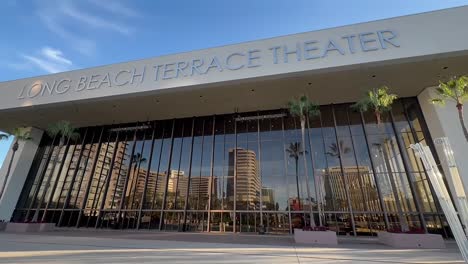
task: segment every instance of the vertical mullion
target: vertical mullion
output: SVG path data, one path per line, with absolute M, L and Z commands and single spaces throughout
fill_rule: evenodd
M 204 152 L 205 132 L 205 121 L 207 121 L 203 118 L 201 118 L 202 122 L 201 144 L 200 149 L 201 147 L 200 159 L 198 173 L 199 177 L 198 175 L 199 181 L 198 179 L 197 198 L 197 203 L 196 207 L 197 213 L 197 217 L 200 210 L 199 208 L 200 206 L 200 192 L 201 180 L 202 172 L 203 158 Z M 204 231 L 204 227 L 202 225 L 202 231 Z M 203 216 L 204 219 L 204 212 L 202 212 Z
M 157 168 L 156 179 L 154 190 L 153 194 L 152 201 L 151 209 L 154 209 L 155 205 L 155 201 L 157 196 L 157 190 L 159 179 L 159 173 L 161 165 L 161 159 L 163 154 L 162 153 L 164 145 L 164 137 L 165 129 L 165 125 L 163 122 L 162 128 L 161 141 L 161 145 L 159 151 L 159 156 Z
M 263 185 L 261 165 L 262 159 L 261 160 L 261 155 L 262 151 L 261 150 L 261 146 L 260 141 L 261 143 L 260 123 L 259 112 L 257 112 L 257 139 L 258 157 L 258 161 L 260 161 L 256 164 L 257 168 L 257 173 L 259 174 L 260 182 L 259 207 L 260 205 L 260 226 L 263 227 L 263 198 L 262 193 Z M 271 126 L 269 126 L 270 128 L 271 130 Z M 262 231 L 264 230 L 259 230 Z
M 162 224 L 164 221 L 164 212 L 166 204 L 167 197 L 167 191 L 170 173 L 170 169 L 172 160 L 172 156 L 174 141 L 174 136 L 175 122 L 176 124 L 175 120 L 176 119 L 172 120 L 172 127 L 170 145 L 171 143 L 169 154 L 169 158 L 167 168 L 166 179 L 164 189 L 163 198 L 160 215 L 159 230 L 162 230 Z M 164 139 L 164 135 L 163 133 L 163 137 Z
M 216 119 L 216 115 L 213 116 L 212 135 L 212 148 L 211 159 L 210 178 L 208 186 L 208 209 L 207 230 L 209 233 L 211 229 L 210 224 L 211 226 L 211 212 L 212 192 L 213 184 L 214 176 L 213 178 L 214 170 L 214 158 L 215 138 L 215 131 Z M 203 155 L 202 158 L 203 160 Z
M 363 186 L 363 182 L 361 176 L 361 172 L 356 153 L 356 149 L 354 144 L 352 132 L 350 126 L 350 122 L 349 113 L 347 109 L 346 113 L 347 123 L 347 127 L 349 132 L 351 144 L 351 146 L 353 150 L 353 155 L 355 162 L 357 171 L 359 187 L 362 197 L 363 197 L 364 209 L 367 213 L 369 210 L 368 204 L 369 200 L 367 194 L 364 190 Z
M 189 170 L 188 174 L 187 187 L 185 199 L 184 210 L 184 218 L 183 223 L 184 221 L 183 231 L 186 231 L 187 221 L 188 197 L 189 198 L 190 191 L 191 185 L 191 180 L 192 164 L 193 150 L 194 138 L 195 118 L 194 116 L 192 119 L 191 144 L 190 153 L 189 166 Z
M 105 183 L 105 187 L 102 200 L 100 204 L 95 226 L 96 229 L 99 225 L 100 219 L 102 216 L 102 211 L 104 208 L 105 203 L 108 190 L 110 183 L 110 178 L 111 180 L 114 165 L 115 159 L 120 142 L 119 141 L 119 131 L 117 131 L 117 133 L 114 148 L 114 152 L 112 156 L 112 159 L 109 165 L 109 170 L 106 176 Z M 98 201 L 95 203 L 99 203 L 100 197 L 102 195 L 99 195 Z M 110 142 L 108 142 L 108 145 L 110 145 Z M 106 156 L 107 158 L 107 154 L 106 152 Z
M 73 150 L 71 152 L 71 159 L 69 165 L 67 167 L 65 176 L 64 181 L 60 190 L 60 192 L 58 198 L 59 199 L 58 201 L 60 201 L 60 197 L 62 196 L 63 192 L 70 169 L 73 162 L 74 154 L 76 150 L 76 143 L 73 147 Z M 58 209 L 59 202 L 56 203 L 55 209 Z
M 339 155 L 338 155 L 340 166 L 341 171 L 343 179 L 344 186 L 348 204 L 350 216 L 351 216 L 351 220 L 353 231 L 354 236 L 356 236 L 356 232 L 354 216 L 351 200 L 351 198 L 349 192 L 349 187 L 348 182 L 347 175 L 344 170 L 343 165 L 341 151 L 338 136 L 336 119 L 334 105 L 332 105 L 332 113 L 334 125 L 336 144 Z
M 416 208 L 418 212 L 419 217 L 424 230 L 427 234 L 427 228 L 425 219 L 421 209 L 421 203 L 420 198 L 416 191 L 415 190 L 414 181 L 413 183 L 414 176 L 410 170 L 409 169 L 407 153 L 403 152 L 402 145 L 395 126 L 394 121 L 393 113 L 390 111 L 390 118 L 392 126 L 395 136 L 398 148 L 399 148 L 400 154 L 402 157 L 403 165 L 405 169 L 407 175 L 411 193 L 415 202 Z
M 123 222 L 121 226 L 122 210 L 125 204 L 125 198 L 128 185 L 129 176 L 130 176 L 133 159 L 134 151 L 136 147 L 136 142 L 138 129 L 136 129 L 133 136 L 133 143 L 132 150 L 130 154 L 130 158 L 129 163 L 128 170 L 126 174 L 125 182 L 122 191 L 122 196 L 120 200 L 119 210 L 118 211 L 117 224 L 123 228 Z M 124 214 L 126 214 L 125 211 Z
M 94 139 L 96 135 L 96 131 L 93 131 L 90 143 L 90 148 L 85 160 L 83 170 L 80 174 L 81 174 L 81 177 L 79 183 L 77 187 L 77 191 L 76 196 L 73 202 L 73 206 L 77 207 L 76 206 L 76 202 L 77 204 L 79 194 L 82 188 L 82 184 L 86 173 L 86 169 L 89 163 L 90 156 L 92 152 L 92 148 Z M 86 144 L 83 145 L 86 146 Z
M 409 118 L 409 114 L 407 110 L 405 101 L 402 101 L 405 118 L 407 122 L 409 125 L 411 133 L 413 137 L 414 142 L 420 143 L 419 142 L 418 137 L 415 129 L 410 119 Z M 437 206 L 435 205 L 435 201 L 437 201 L 437 198 L 433 189 L 432 184 L 428 184 L 429 188 L 430 195 L 432 196 L 434 202 L 434 206 L 435 208 L 432 207 L 431 203 L 429 203 L 430 206 L 435 212 L 440 213 Z M 427 175 L 427 171 L 424 166 L 420 167 L 419 168 L 419 163 L 418 165 L 419 171 L 423 171 L 426 177 L 426 179 L 425 180 L 429 182 Z M 431 149 L 431 152 L 435 154 L 436 157 L 434 157 L 437 163 L 440 164 L 439 159 L 438 161 L 437 153 L 435 149 Z M 427 197 L 429 197 L 428 191 L 427 190 L 425 184 L 423 184 L 425 193 L 426 193 Z M 426 141 L 427 146 L 432 145 L 432 144 L 427 144 L 428 141 L 430 140 L 426 140 Z M 426 135 L 424 135 L 424 138 L 426 138 Z
M 37 196 L 41 186 L 44 179 L 44 177 L 50 162 L 55 148 L 54 144 L 57 137 L 54 137 L 51 142 L 50 148 L 48 152 L 47 157 L 46 165 L 45 165 L 40 173 L 40 178 L 34 191 L 33 194 L 30 205 L 28 206 L 28 210 L 25 218 L 28 219 L 33 206 L 36 201 L 38 197 Z
M 106 144 L 105 150 L 104 153 L 102 160 L 102 166 L 99 172 L 99 175 L 96 179 L 97 183 L 95 190 L 95 192 L 92 198 L 93 200 L 90 209 L 90 216 L 92 213 L 93 217 L 96 213 L 96 208 L 99 202 L 97 201 L 98 189 L 99 189 L 102 175 L 106 161 L 107 155 L 109 148 L 111 137 L 112 132 L 109 132 L 109 134 L 105 144 Z M 88 228 L 89 224 L 91 218 L 89 217 L 87 221 L 87 226 Z M 99 155 L 100 153 L 100 149 L 97 154 Z M 92 180 L 91 182 L 91 187 L 92 185 Z M 94 178 L 94 174 L 93 177 L 91 178 Z M 95 166 L 97 165 L 96 163 Z
M 282 123 L 282 140 L 283 160 L 284 169 L 283 171 L 283 175 L 286 179 L 286 183 L 287 187 L 286 190 L 288 199 L 287 206 L 289 222 L 289 233 L 292 234 L 293 232 L 292 227 L 291 208 L 289 200 L 290 195 L 289 190 L 289 178 L 287 174 L 287 155 L 285 147 L 285 132 L 284 121 L 284 117 L 281 117 Z
M 178 190 L 179 186 L 180 172 L 182 156 L 183 152 L 183 148 L 185 139 L 184 135 L 185 125 L 185 121 L 181 121 L 182 123 L 182 127 L 181 142 L 180 151 L 178 159 L 179 160 L 179 164 L 177 168 L 177 176 L 175 188 L 175 192 L 174 199 L 173 204 L 174 202 L 174 208 L 172 209 L 178 209 L 177 206 L 177 201 L 179 189 Z
M 387 230 L 389 228 L 390 228 L 389 220 L 388 219 L 388 215 L 386 207 L 379 182 L 379 181 L 373 160 L 371 156 L 372 155 L 371 150 L 369 146 L 369 143 L 367 129 L 365 125 L 365 122 L 364 117 L 362 112 L 360 112 L 361 122 L 362 128 L 363 126 L 364 135 L 366 143 L 366 147 L 368 152 L 369 158 L 371 165 L 374 177 L 374 180 L 376 184 L 377 190 L 379 196 L 379 200 L 384 214 L 384 218 Z
M 130 186 L 130 191 L 131 199 L 130 197 L 128 209 L 137 209 L 133 207 L 138 184 L 138 180 L 140 175 L 139 173 L 141 165 L 141 161 L 137 160 L 134 169 L 133 177 L 132 182 Z M 144 131 L 143 130 L 143 135 L 142 140 L 143 138 L 142 145 L 140 151 L 141 151 L 140 155 L 140 159 L 143 158 L 143 153 L 145 145 L 146 136 L 146 132 Z
M 234 128 L 235 146 L 233 156 L 234 154 L 234 165 L 233 163 L 234 169 L 234 180 L 233 197 L 234 195 L 233 204 L 234 208 L 233 209 L 234 215 L 234 219 L 233 232 L 236 233 L 237 226 L 236 222 L 237 222 L 237 196 L 237 147 L 238 149 L 237 140 L 237 123 L 238 123 L 234 118 Z M 241 220 L 239 216 L 239 225 L 241 224 Z
M 155 134 L 156 128 L 156 124 L 157 123 L 153 122 L 153 129 L 151 138 L 150 157 L 149 155 L 148 167 L 145 178 L 145 181 L 143 189 L 142 196 L 140 199 L 140 204 L 138 214 L 137 225 L 136 229 L 139 230 L 140 226 L 142 211 L 145 202 L 148 180 L 150 174 L 152 163 L 153 153 Z
M 33 217 L 33 221 L 36 221 L 43 202 L 46 197 L 47 191 L 49 187 L 52 178 L 59 159 L 61 150 L 64 147 L 59 143 L 56 156 L 53 160 L 53 164 L 50 172 L 45 182 L 43 191 L 38 200 L 38 204 L 35 213 Z M 43 216 L 45 216 L 47 209 L 45 208 Z M 41 222 L 45 219 L 41 218 Z M 46 203 L 46 207 L 49 205 L 47 204 Z
M 54 195 L 58 184 L 58 180 L 60 179 L 60 175 L 63 169 L 65 161 L 66 161 L 67 151 L 68 153 L 70 142 L 72 140 L 68 139 L 65 147 L 61 162 L 60 163 L 58 171 L 52 188 L 48 198 L 46 197 L 43 198 L 47 198 L 47 201 L 45 206 L 44 213 L 42 217 L 42 221 L 44 221 L 47 210 Z M 59 152 L 59 158 L 60 156 L 60 150 Z M 53 171 L 52 174 L 51 176 L 53 176 Z
M 357 158 L 356 149 L 354 143 L 354 138 L 351 130 L 350 123 L 349 111 L 347 109 L 346 113 L 347 121 L 347 125 L 350 137 L 351 144 L 353 151 L 353 156 L 355 161 L 357 172 L 359 187 L 363 199 L 364 209 L 366 212 L 366 214 L 370 212 L 368 204 L 369 200 L 368 195 L 368 193 L 364 191 L 364 187 L 361 173 L 359 163 Z M 368 228 L 370 229 L 372 234 L 372 225 L 367 221 L 366 220 Z
M 99 157 L 100 147 L 101 149 L 102 138 L 104 131 L 104 127 L 101 127 L 101 133 L 100 131 L 99 141 L 97 145 L 95 156 L 93 160 L 92 167 L 87 185 L 85 194 L 83 198 L 81 207 L 80 209 L 76 225 L 77 229 L 80 225 L 81 218 L 83 214 L 83 210 L 85 209 L 92 181 L 95 170 L 96 163 Z M 94 143 L 92 141 L 91 143 L 90 150 L 90 155 L 92 152 L 92 147 Z M 86 175 L 86 168 L 85 166 L 83 177 Z M 79 193 L 78 191 L 77 195 L 77 199 L 78 199 Z
M 113 192 L 112 197 L 111 205 L 111 209 L 115 209 L 114 206 L 115 206 L 114 201 L 115 203 L 115 196 L 116 196 L 119 183 L 121 175 L 122 167 L 123 165 L 126 148 L 126 147 L 128 140 L 128 135 L 126 132 L 124 135 L 124 140 L 119 142 L 123 142 L 124 145 L 125 143 L 125 147 L 123 151 L 120 163 L 118 169 L 117 174 L 116 185 Z M 115 161 L 114 162 L 115 164 Z

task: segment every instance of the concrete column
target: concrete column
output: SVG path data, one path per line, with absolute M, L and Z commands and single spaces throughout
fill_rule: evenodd
M 451 101 L 447 101 L 445 106 L 435 105 L 430 102 L 431 99 L 437 97 L 435 89 L 437 87 L 429 87 L 418 95 L 418 100 L 430 132 L 432 138 L 447 137 L 449 140 L 453 150 L 456 164 L 464 186 L 465 192 L 468 188 L 468 143 L 465 138 L 459 120 L 457 110 L 455 103 Z M 437 153 L 441 160 L 442 167 L 446 176 L 451 174 L 447 162 L 444 162 L 445 154 L 441 148 L 436 146 Z M 447 176 L 447 182 L 449 186 L 451 193 L 455 195 L 458 185 L 454 180 Z M 467 119 L 468 117 L 468 105 L 464 109 L 464 114 Z
M 19 141 L 19 147 L 15 155 L 6 187 L 3 196 L 0 201 L 0 220 L 4 220 L 9 221 L 12 215 L 17 203 L 24 185 L 31 166 L 43 134 L 43 131 L 36 128 L 29 128 L 32 139 L 24 142 Z M 11 157 L 14 152 L 10 149 L 0 170 L 0 183 L 3 184 Z

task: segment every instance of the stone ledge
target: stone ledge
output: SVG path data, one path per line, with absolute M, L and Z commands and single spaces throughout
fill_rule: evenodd
M 301 244 L 327 245 L 337 245 L 338 241 L 336 233 L 333 231 L 304 231 L 300 229 L 294 229 L 294 239 L 296 243 Z
M 45 232 L 52 231 L 56 228 L 54 223 L 7 223 L 6 225 L 5 232 L 15 232 L 19 233 L 26 232 Z
M 383 244 L 396 248 L 405 248 L 409 249 L 416 248 L 439 249 L 446 248 L 445 243 L 442 236 L 437 234 L 416 234 L 400 233 L 378 232 L 378 241 Z

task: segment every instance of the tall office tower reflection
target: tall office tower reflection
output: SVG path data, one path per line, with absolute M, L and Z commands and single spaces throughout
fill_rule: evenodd
M 262 187 L 262 191 L 261 189 L 262 194 L 263 210 L 270 210 L 274 211 L 279 209 L 275 203 L 275 196 L 274 189 L 266 187 Z
M 236 183 L 234 187 L 234 179 L 229 179 L 227 185 L 227 197 L 236 197 L 237 207 L 243 209 L 259 209 L 261 190 L 260 176 L 258 172 L 258 162 L 255 151 L 241 148 L 237 148 L 229 151 L 229 167 L 234 169 L 234 163 L 236 168 Z
M 377 188 L 372 175 L 368 166 L 354 166 L 344 167 L 334 166 L 323 170 L 319 170 L 315 173 L 319 178 L 318 180 L 320 197 L 324 207 L 327 210 L 333 210 L 345 211 L 349 208 L 347 195 L 349 194 L 349 199 L 354 210 L 363 210 L 361 211 L 372 210 L 376 211 L 380 210 Z M 348 187 L 348 192 L 345 187 L 345 180 Z

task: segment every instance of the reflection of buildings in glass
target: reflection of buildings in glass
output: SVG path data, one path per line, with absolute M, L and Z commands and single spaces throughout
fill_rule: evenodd
M 185 197 L 189 183 L 189 178 L 184 171 L 171 170 L 167 183 L 167 192 L 166 190 L 168 207 L 171 207 L 175 197 Z M 148 209 L 151 205 L 153 197 L 157 200 L 156 203 L 160 203 L 160 199 L 164 193 L 166 186 L 166 172 L 158 172 L 150 171 L 148 176 L 147 187 L 145 194 L 145 202 L 148 204 L 144 207 Z M 132 170 L 130 174 L 126 195 L 126 199 L 129 199 L 135 203 L 135 207 L 139 205 L 144 189 L 146 176 L 148 172 L 146 169 L 139 168 L 138 172 Z M 193 176 L 190 180 L 190 195 L 193 197 L 208 197 L 211 178 L 210 176 Z M 213 187 L 216 193 L 216 178 L 213 182 Z M 118 186 L 121 184 L 116 184 L 115 179 L 113 184 Z M 114 208 L 119 205 L 114 202 Z M 108 203 L 110 204 L 112 199 L 111 197 Z M 134 188 L 131 189 L 132 183 Z M 156 198 L 154 196 L 156 190 Z
M 380 209 L 377 190 L 368 166 L 351 166 L 342 168 L 346 176 L 352 209 L 361 211 L 368 210 L 379 211 Z M 318 182 L 320 197 L 326 209 L 329 210 L 334 206 L 334 210 L 344 211 L 348 210 L 348 204 L 344 180 L 341 167 L 336 166 L 323 170 L 318 170 L 316 174 L 318 178 Z
M 275 208 L 278 206 L 275 204 L 275 200 L 274 189 L 266 187 L 262 187 L 261 191 L 262 193 L 262 202 L 263 210 L 277 210 L 280 208 Z
M 102 197 L 105 186 L 107 179 L 113 175 L 109 175 L 109 170 L 111 170 L 111 162 L 115 151 L 117 151 L 116 156 L 122 152 L 125 148 L 125 144 L 120 144 L 115 150 L 115 143 L 103 143 L 97 153 L 98 155 L 96 162 L 94 173 L 92 176 L 90 189 L 87 201 L 86 202 L 86 208 L 98 208 L 103 197 Z M 82 199 L 80 196 L 79 201 Z
M 408 211 L 412 211 L 414 208 L 411 192 L 408 181 L 406 177 L 405 169 L 403 163 L 402 156 L 397 145 L 395 135 L 383 136 L 375 139 L 373 143 L 370 145 L 373 156 L 374 164 L 376 173 L 378 173 L 381 185 L 381 190 L 385 205 L 388 211 L 392 211 L 394 212 L 403 210 Z
M 229 177 L 227 184 L 227 197 L 235 197 L 238 207 L 248 209 L 258 209 L 259 202 L 261 191 L 260 177 L 258 171 L 258 162 L 255 151 L 241 148 L 238 148 L 229 150 L 229 168 L 234 168 L 234 160 L 236 165 L 236 181 L 235 196 L 234 195 L 234 179 Z

